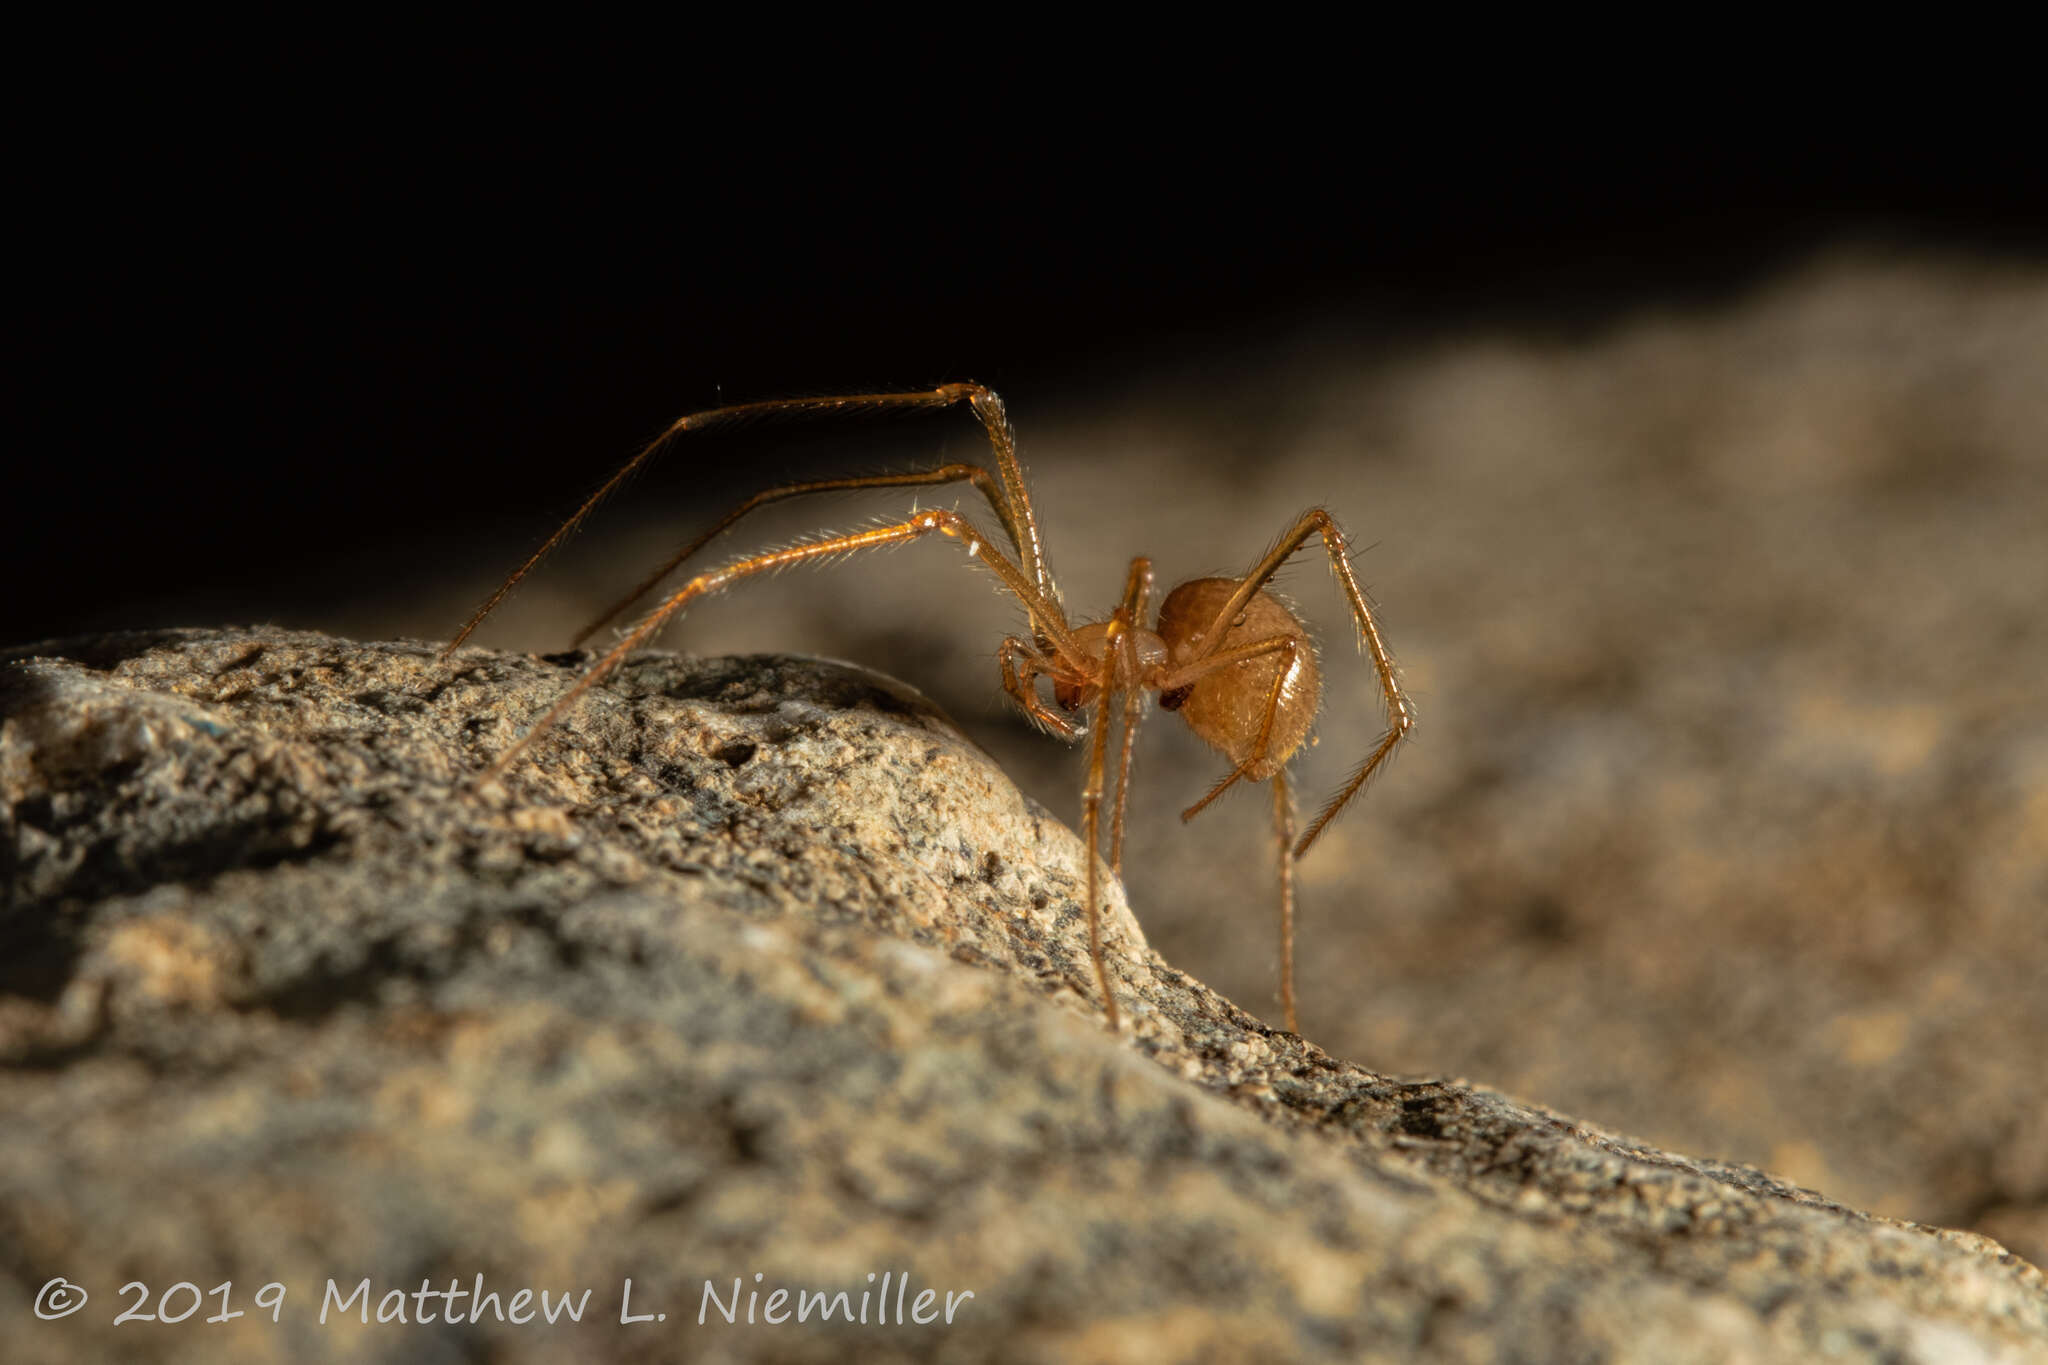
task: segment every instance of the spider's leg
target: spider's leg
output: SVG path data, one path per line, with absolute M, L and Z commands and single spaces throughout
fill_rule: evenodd
M 1253 751 L 1202 798 L 1182 814 L 1184 822 L 1199 813 L 1244 776 L 1266 755 L 1286 679 L 1305 644 L 1298 635 L 1284 635 L 1218 653 L 1179 672 L 1205 671 L 1269 653 L 1284 652 L 1287 657 L 1278 670 L 1268 696 L 1265 715 Z M 1293 810 L 1284 763 L 1272 771 L 1276 828 L 1279 845 L 1281 952 L 1281 997 L 1286 1026 L 1290 1032 L 1298 1032 L 1294 987 L 1294 904 L 1292 835 Z
M 1206 638 L 1220 640 L 1223 631 L 1284 562 L 1313 535 L 1321 534 L 1333 570 L 1348 600 L 1364 647 L 1369 656 L 1382 691 L 1388 719 L 1388 729 L 1352 776 L 1324 805 L 1294 849 L 1294 857 L 1301 858 L 1333 818 L 1358 794 L 1403 738 L 1412 732 L 1416 717 L 1415 708 L 1401 688 L 1395 664 L 1383 640 L 1377 622 L 1349 562 L 1342 531 L 1324 509 L 1313 508 L 1302 516 L 1241 583 L 1219 612 Z
M 1086 900 L 1090 948 L 1111 1032 L 1119 1031 L 1119 1013 L 1109 981 L 1102 941 L 1099 879 L 1097 874 L 1100 819 L 1107 735 L 1113 697 L 1113 668 L 1107 664 L 1128 634 L 1129 625 L 1120 608 L 1107 625 L 1104 643 L 1104 679 L 1097 698 L 1087 780 L 1082 794 Z
M 1142 720 L 1144 691 L 1132 684 L 1126 691 L 1111 827 L 1110 854 L 1109 859 L 1112 873 L 1121 879 L 1121 856 L 1124 839 L 1126 807 L 1136 733 Z M 1126 666 L 1134 672 L 1137 667 L 1137 656 L 1126 635 L 1124 649 Z
M 1295 857 L 1291 848 L 1294 826 L 1293 807 L 1284 764 L 1272 776 L 1275 826 L 1280 882 L 1281 994 L 1285 1025 L 1289 1032 L 1298 1033 L 1294 976 L 1294 915 L 1295 907 L 1293 877 Z
M 1237 765 L 1221 779 L 1200 799 L 1181 813 L 1181 818 L 1184 823 L 1190 821 L 1209 806 L 1245 775 L 1249 764 Z
M 965 518 L 951 511 L 934 509 L 917 513 L 907 521 L 758 554 L 695 577 L 659 605 L 576 682 L 520 739 L 486 769 L 486 779 L 503 773 L 589 690 L 692 601 L 748 576 L 859 550 L 907 542 L 937 531 L 959 541 L 971 556 L 986 564 L 1016 594 L 1051 641 L 1066 667 L 1080 669 L 1083 655 L 1060 619 L 1057 607 L 1044 600 L 1019 569 Z
M 773 502 L 812 493 L 888 487 L 927 486 L 971 480 L 1009 529 L 1009 519 L 1001 491 L 987 470 L 977 465 L 954 463 L 923 471 L 810 481 L 773 487 L 754 494 L 684 546 L 585 627 L 568 644 L 573 650 L 647 595 L 682 564 L 750 512 Z
M 1024 564 L 1024 576 L 1040 596 L 1057 600 L 1043 558 L 1011 431 L 1001 401 L 993 392 L 978 384 L 953 382 L 929 390 L 773 400 L 723 406 L 691 413 L 677 419 L 613 474 L 490 595 L 443 650 L 441 658 L 449 657 L 527 574 L 572 533 L 606 498 L 685 433 L 762 417 L 937 408 L 968 400 L 987 431 L 1001 476 L 1001 496 L 985 474 L 975 481 L 989 499 Z M 745 505 L 712 531 L 712 535 L 751 508 Z M 701 545 L 701 541 L 674 559 L 671 569 Z M 898 482 L 917 482 L 914 476 Z
M 1059 596 L 1044 559 L 1038 528 L 1016 449 L 1016 440 L 1001 398 L 990 389 L 972 382 L 943 386 L 951 402 L 965 396 L 984 425 L 1007 498 L 1010 515 L 1007 524 L 1023 570 L 1041 594 L 1056 601 Z
M 1143 712 L 1144 690 L 1139 684 L 1139 660 L 1134 635 L 1127 630 L 1121 634 L 1117 660 L 1126 690 L 1123 722 L 1111 826 L 1110 861 L 1112 873 L 1121 878 L 1121 853 L 1123 844 L 1127 798 L 1135 737 Z M 1150 560 L 1139 556 L 1132 561 L 1118 615 L 1128 626 L 1143 622 L 1153 578 Z M 1110 656 L 1105 652 L 1106 666 Z
M 1192 819 L 1248 773 L 1266 754 L 1280 699 L 1297 653 L 1303 647 L 1298 636 L 1278 635 L 1211 655 L 1167 674 L 1161 681 L 1163 690 L 1174 690 L 1209 673 L 1267 654 L 1285 652 L 1289 657 L 1276 672 L 1259 734 L 1251 753 L 1196 803 L 1181 813 L 1184 822 Z

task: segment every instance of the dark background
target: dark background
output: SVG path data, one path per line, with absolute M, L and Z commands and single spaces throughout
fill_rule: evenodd
M 357 59 L 309 49 L 247 56 L 137 45 L 64 64 L 20 123 L 17 212 L 35 246 L 19 258 L 10 369 L 29 397 L 10 468 L 0 640 L 22 641 L 105 628 L 262 620 L 317 625 L 336 604 L 433 580 L 537 536 L 640 442 L 681 411 L 736 399 L 977 377 L 1032 413 L 1110 393 L 1163 366 L 1195 383 L 1308 326 L 1391 348 L 1489 319 L 1571 333 L 1649 299 L 1698 300 L 1732 292 L 1818 244 L 1850 239 L 2033 257 L 2048 243 L 2043 178 L 2029 155 L 1999 143 L 1994 111 L 1933 127 L 1923 101 L 1828 103 L 1735 128 L 1705 90 L 1645 88 L 1577 117 L 1536 91 L 1474 96 L 1392 76 L 1393 60 L 1338 80 L 1249 57 L 1235 69 L 1106 70 L 1080 84 L 1042 69 L 1026 87 L 962 53 L 913 74 L 853 66 L 835 82 L 788 67 L 708 82 L 701 67 L 565 70 L 527 58 Z M 775 434 L 777 472 L 926 458 L 934 447 L 847 431 Z M 677 456 L 670 474 L 711 500 L 760 484 L 761 441 L 745 436 Z

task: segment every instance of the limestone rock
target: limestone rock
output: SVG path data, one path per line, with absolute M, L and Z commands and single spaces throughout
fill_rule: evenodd
M 915 693 L 884 678 L 812 659 L 637 657 L 498 783 L 473 781 L 588 660 L 373 644 L 268 629 L 99 637 L 0 654 L 0 1312 L 11 1360 L 593 1360 L 2048 1359 L 2048 1282 L 1986 1238 L 1870 1217 L 1751 1169 L 1665 1153 L 1461 1081 L 1381 1077 L 1268 1027 L 1154 956 L 1113 885 L 1109 937 L 1126 1034 L 1104 1031 L 1086 946 L 1079 842 Z M 769 1323 L 776 1291 L 880 1298 L 864 1322 Z M 524 1289 L 590 1294 L 579 1323 L 498 1321 Z M 91 1297 L 74 1316 L 40 1322 L 31 1306 L 60 1275 Z M 206 1298 L 186 1321 L 113 1324 L 138 1282 L 164 1317 Z M 370 1294 L 318 1321 L 328 1281 L 346 1298 L 367 1278 Z M 923 1291 L 954 1320 L 914 1323 Z M 372 1299 L 408 1321 L 361 1323 Z M 256 1293 L 285 1285 L 275 1321 Z

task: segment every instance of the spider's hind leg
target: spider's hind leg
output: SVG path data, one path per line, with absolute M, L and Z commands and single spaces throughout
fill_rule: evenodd
M 1272 775 L 1276 842 L 1280 885 L 1281 995 L 1285 1025 L 1290 1033 L 1299 1033 L 1294 980 L 1294 872 L 1295 856 L 1292 846 L 1294 838 L 1294 812 L 1285 766 L 1281 765 Z
M 1304 513 L 1244 580 L 1215 617 L 1209 633 L 1216 638 L 1285 562 L 1313 536 L 1321 535 L 1334 573 L 1350 606 L 1362 644 L 1371 661 L 1384 701 L 1389 727 L 1345 785 L 1328 800 L 1294 847 L 1294 857 L 1302 857 L 1329 824 L 1373 777 L 1400 742 L 1413 732 L 1416 710 L 1400 685 L 1397 669 L 1379 630 L 1378 622 L 1352 568 L 1342 530 L 1324 508 L 1314 508 Z

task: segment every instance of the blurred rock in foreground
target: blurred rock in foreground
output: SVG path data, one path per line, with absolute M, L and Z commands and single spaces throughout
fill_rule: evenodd
M 582 666 L 469 649 L 444 666 L 429 648 L 254 629 L 94 638 L 0 655 L 0 844 L 7 898 L 0 936 L 0 1318 L 10 1360 L 661 1360 L 2048 1359 L 2048 1283 L 1986 1238 L 1869 1217 L 1750 1169 L 1662 1153 L 1462 1082 L 1380 1077 L 1267 1027 L 1153 955 L 1114 892 L 1110 936 L 1128 1034 L 1104 1032 L 1087 959 L 1076 840 L 915 694 L 883 678 L 808 659 L 639 657 L 499 784 L 465 795 L 468 782 Z M 772 1292 L 879 1293 L 883 1274 L 908 1277 L 905 1317 L 955 1301 L 954 1322 L 768 1324 Z M 519 1288 L 589 1294 L 581 1323 L 497 1323 Z M 437 1316 L 482 1276 L 483 1321 L 361 1324 L 363 1303 Z M 31 1305 L 59 1275 L 92 1297 L 75 1316 L 38 1322 Z M 371 1294 L 319 1324 L 326 1282 L 350 1295 L 367 1276 Z M 111 1322 L 139 1300 L 168 1317 L 209 1296 L 185 1322 Z M 270 1281 L 286 1286 L 276 1322 L 254 1297 Z M 734 1282 L 759 1293 L 764 1318 L 749 1325 Z M 246 1317 L 208 1325 L 226 1296 Z

